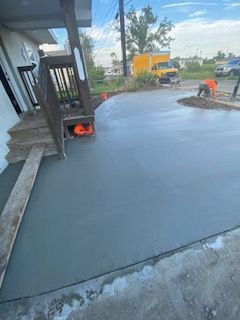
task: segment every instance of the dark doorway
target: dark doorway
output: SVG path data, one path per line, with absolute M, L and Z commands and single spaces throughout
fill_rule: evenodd
M 11 88 L 9 84 L 6 76 L 1 66 L 0 67 L 0 80 L 1 80 L 7 94 L 12 103 L 17 114 L 20 114 L 22 111 L 17 101 Z

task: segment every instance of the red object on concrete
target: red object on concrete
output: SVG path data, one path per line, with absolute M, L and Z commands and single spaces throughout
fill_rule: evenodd
M 105 92 L 103 92 L 103 94 L 102 92 L 100 96 L 102 101 L 104 101 L 108 99 L 107 93 Z
M 93 126 L 90 124 L 79 124 L 75 125 L 74 129 L 74 133 L 76 136 L 80 136 L 91 135 L 93 134 Z

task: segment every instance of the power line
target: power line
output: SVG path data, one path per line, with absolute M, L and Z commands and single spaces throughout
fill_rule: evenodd
M 124 6 L 125 6 L 132 2 L 134 0 L 130 0 L 126 2 Z
M 101 29 L 99 31 L 98 33 L 95 41 L 100 41 L 98 40 L 102 41 L 100 40 L 102 39 L 98 39 L 101 34 L 103 36 L 100 38 L 102 38 L 105 33 L 105 28 L 106 30 L 108 25 L 105 25 L 105 26 L 102 31 L 101 28 L 108 20 L 111 20 L 113 12 L 115 11 L 117 4 L 117 0 L 114 1 L 116 2 L 112 2 L 112 4 L 106 14 L 106 19 L 97 27 Z M 90 35 L 91 37 L 91 32 Z
M 98 9 L 99 3 L 100 0 L 97 0 L 96 5 L 94 16 L 93 18 L 93 22 L 95 22 L 96 17 Z
M 94 56 L 92 57 L 94 58 L 96 57 L 99 52 L 100 52 L 104 45 L 107 39 L 112 28 L 115 21 L 115 20 L 114 18 L 110 26 L 109 25 L 109 29 L 101 45 L 98 49 Z

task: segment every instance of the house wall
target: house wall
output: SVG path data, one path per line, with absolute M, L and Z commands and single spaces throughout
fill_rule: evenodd
M 24 43 L 31 47 L 35 56 L 37 61 L 39 61 L 38 54 L 38 44 L 26 36 L 22 33 L 16 32 L 0 26 L 0 35 L 1 39 L 0 46 L 0 57 L 4 68 L 8 75 L 16 97 L 20 106 L 23 111 L 30 109 L 32 105 L 25 88 L 18 70 L 17 67 L 27 65 L 31 65 L 31 62 L 28 56 Z M 19 118 L 0 80 L 0 173 L 7 167 L 8 163 L 5 158 L 9 150 L 8 151 L 7 143 L 10 138 L 7 131 L 19 121 Z
M 20 102 L 20 106 L 21 106 L 23 110 L 31 109 L 32 105 L 25 88 L 18 70 L 17 67 L 31 65 L 32 63 L 29 58 L 24 44 L 25 44 L 32 48 L 34 56 L 38 65 L 39 61 L 38 51 L 39 47 L 38 43 L 34 41 L 22 33 L 15 31 L 10 30 L 4 27 L 0 27 L 0 35 L 2 39 L 3 44 L 9 60 L 11 64 L 15 79 L 23 97 L 24 102 Z
M 5 157 L 7 155 L 8 151 L 7 142 L 10 138 L 7 132 L 9 129 L 19 121 L 19 119 L 11 102 L 3 86 L 1 80 L 0 83 L 0 106 L 1 110 L 0 123 L 0 173 L 7 167 L 8 163 Z
M 192 58 L 194 59 L 188 58 L 190 59 L 182 59 L 178 60 L 180 67 L 180 69 L 184 69 L 186 68 L 188 63 L 196 62 L 200 64 L 201 67 L 203 64 L 203 59 L 199 58 L 200 59 L 196 59 Z

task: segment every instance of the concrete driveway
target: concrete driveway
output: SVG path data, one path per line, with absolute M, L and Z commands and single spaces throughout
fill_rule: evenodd
M 240 224 L 239 208 L 240 172 L 239 168 L 240 158 L 240 111 L 207 110 L 185 107 L 177 104 L 176 100 L 190 93 L 177 90 L 165 89 L 138 93 L 123 94 L 109 99 L 97 110 L 96 137 L 86 138 L 67 142 L 67 159 L 63 161 L 53 157 L 44 159 L 42 164 L 17 238 L 1 292 L 0 299 L 4 301 L 41 294 L 95 277 L 125 267 L 183 246 L 226 230 Z M 0 177 L 0 184 L 4 184 L 4 179 Z

